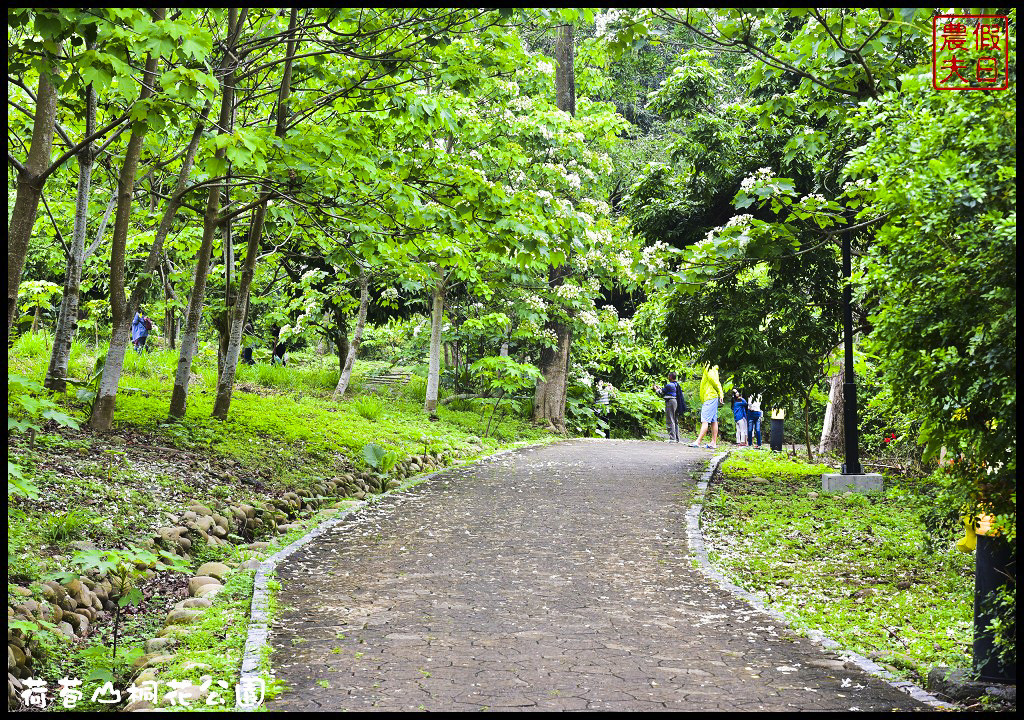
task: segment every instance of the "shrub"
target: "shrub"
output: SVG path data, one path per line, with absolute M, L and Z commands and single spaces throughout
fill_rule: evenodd
M 353 407 L 359 415 L 368 420 L 377 420 L 383 411 L 384 405 L 381 399 L 375 395 L 370 394 L 357 397 L 352 402 Z

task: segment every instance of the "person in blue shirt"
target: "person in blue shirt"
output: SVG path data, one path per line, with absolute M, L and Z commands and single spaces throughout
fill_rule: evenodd
M 144 348 L 153 322 L 145 315 L 142 308 L 140 307 L 133 318 L 132 325 L 132 340 L 136 351 L 141 353 Z
M 736 428 L 736 445 L 747 445 L 747 402 L 743 397 L 739 390 L 735 390 L 732 408 L 734 416 Z
M 659 389 L 656 385 L 652 386 L 653 390 L 659 394 L 665 401 L 666 427 L 669 437 L 668 442 L 680 442 L 679 438 L 677 417 L 678 413 L 686 414 L 687 408 L 681 388 L 677 381 L 675 372 L 669 372 L 665 386 Z

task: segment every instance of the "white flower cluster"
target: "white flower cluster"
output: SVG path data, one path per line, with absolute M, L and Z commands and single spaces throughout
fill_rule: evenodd
M 741 190 L 745 192 L 751 190 L 754 186 L 768 182 L 775 177 L 774 173 L 771 168 L 763 167 L 756 171 L 753 175 L 746 177 L 741 183 Z
M 607 12 L 599 14 L 594 17 L 597 37 L 607 34 L 609 24 L 618 20 L 621 14 L 621 11 L 617 9 L 609 9 Z
M 859 190 L 862 191 L 872 189 L 873 185 L 872 181 L 867 178 L 862 177 L 855 180 L 846 182 L 843 186 L 843 191 L 848 193 L 855 190 Z
M 553 195 L 548 191 L 543 189 L 536 191 L 536 196 L 545 200 L 545 201 L 549 201 L 553 199 Z
M 585 371 L 580 374 L 580 382 L 588 387 L 592 387 L 594 383 L 594 379 L 592 375 Z
M 585 295 L 583 288 L 573 283 L 565 283 L 556 288 L 556 295 L 561 299 L 569 301 L 583 299 Z
M 753 220 L 753 216 L 749 214 L 742 214 L 734 216 L 727 221 L 725 227 L 731 227 L 745 225 L 749 225 L 751 220 Z
M 515 98 L 509 103 L 512 109 L 520 111 L 529 110 L 533 107 L 533 101 L 531 97 L 527 95 L 523 95 Z
M 536 295 L 528 295 L 523 298 L 524 304 L 531 309 L 538 312 L 544 312 L 547 308 L 547 304 L 544 299 Z
M 806 195 L 801 199 L 800 204 L 806 208 L 818 208 L 827 205 L 827 200 L 821 193 L 812 193 L 807 195 Z
M 563 218 L 570 217 L 574 211 L 574 208 L 571 202 L 562 198 L 556 198 L 554 201 L 557 212 L 556 215 Z
M 394 301 L 398 299 L 399 294 L 397 288 L 393 287 L 387 287 L 381 294 L 381 300 L 388 301 Z
M 565 178 L 571 188 L 576 189 L 581 189 L 581 180 L 579 175 L 574 173 L 569 173 L 565 175 Z
M 468 152 L 469 157 L 478 161 L 478 162 L 482 162 L 483 160 L 481 153 L 474 149 Z
M 546 75 L 551 75 L 555 73 L 555 68 L 553 64 L 543 59 L 539 59 L 537 63 L 537 67 L 540 71 Z
M 590 310 L 584 310 L 579 315 L 580 320 L 589 327 L 596 328 L 599 324 L 599 320 L 597 314 Z
M 656 273 L 663 271 L 666 267 L 665 259 L 662 254 L 664 250 L 668 248 L 667 244 L 661 241 L 658 241 L 653 244 L 642 248 L 640 262 L 649 272 Z

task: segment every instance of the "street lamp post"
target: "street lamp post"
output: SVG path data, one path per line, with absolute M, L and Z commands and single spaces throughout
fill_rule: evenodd
M 850 281 L 852 275 L 851 244 L 850 233 L 843 233 L 842 254 L 843 275 L 845 280 L 843 291 L 844 359 L 844 382 L 843 386 L 845 462 L 842 467 L 843 475 L 862 475 L 862 470 L 859 458 L 859 439 L 857 397 L 854 369 L 853 336 L 852 287 Z
M 852 272 L 851 228 L 843 228 L 842 257 L 844 283 L 843 294 L 844 355 L 845 362 L 843 391 L 844 411 L 844 439 L 845 459 L 841 473 L 826 473 L 822 475 L 822 490 L 826 492 L 838 492 L 853 491 L 862 492 L 879 491 L 883 489 L 883 479 L 880 474 L 863 472 L 859 457 L 859 436 L 856 386 L 854 373 L 852 291 L 851 280 Z

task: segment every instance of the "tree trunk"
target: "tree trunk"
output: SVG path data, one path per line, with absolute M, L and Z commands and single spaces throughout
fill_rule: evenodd
M 813 458 L 809 420 L 809 408 L 810 404 L 811 388 L 809 388 L 805 396 L 804 406 L 805 420 L 805 440 L 808 462 L 813 462 Z
M 235 303 L 227 305 L 227 317 L 230 327 L 223 365 L 218 377 L 218 386 L 212 416 L 223 420 L 227 418 L 233 393 L 233 386 L 244 333 L 255 266 L 270 196 L 269 192 L 264 192 L 260 203 L 254 211 L 247 238 L 246 255 Z M 294 32 L 297 20 L 297 11 L 294 7 L 291 12 L 289 39 L 286 46 L 287 60 L 284 67 L 276 112 L 277 118 L 275 134 L 279 137 L 284 137 L 292 73 L 292 65 L 296 44 Z
M 576 110 L 575 83 L 574 74 L 574 28 L 572 24 L 561 25 L 555 48 L 554 57 L 556 63 L 556 106 L 574 117 Z
M 177 328 L 178 324 L 177 317 L 177 296 L 170 281 L 170 263 L 164 258 L 158 266 L 160 271 L 164 297 L 164 319 L 163 324 L 165 337 L 167 338 L 168 348 L 173 350 L 176 346 Z
M 431 323 L 431 333 L 428 374 L 424 408 L 431 416 L 435 416 L 438 402 L 442 327 L 445 292 L 445 280 L 443 270 L 435 264 L 438 277 L 433 291 Z
M 222 420 L 227 418 L 233 393 L 233 386 L 240 354 L 250 295 L 251 285 L 254 274 L 255 262 L 264 223 L 267 205 L 265 202 L 257 206 L 250 224 L 246 253 L 236 303 L 229 310 L 227 317 L 229 328 L 228 340 L 224 355 L 224 366 L 218 378 L 217 393 L 212 416 Z
M 185 416 L 192 363 L 198 344 L 198 336 L 205 296 L 207 278 L 211 257 L 214 236 L 218 225 L 220 205 L 223 189 L 220 185 L 213 185 L 208 192 L 206 209 L 204 213 L 204 229 L 193 278 L 193 288 L 187 305 L 185 330 L 181 338 L 179 355 L 169 411 L 170 418 L 180 419 Z M 229 12 L 229 23 L 223 64 L 222 101 L 219 117 L 220 134 L 232 133 L 231 122 L 234 112 L 234 71 L 238 63 L 235 49 L 238 38 L 238 28 L 244 20 L 245 10 L 240 19 L 238 9 L 232 8 Z M 226 154 L 225 148 L 218 148 L 214 157 L 224 158 Z
M 542 350 L 539 367 L 545 379 L 536 384 L 533 417 L 535 422 L 546 422 L 549 427 L 559 432 L 565 432 L 565 406 L 567 391 L 569 355 L 571 347 L 571 326 L 556 319 L 549 319 L 545 327 L 553 331 L 557 339 L 556 349 L 546 348 Z M 556 106 L 574 117 L 575 113 L 574 46 L 573 25 L 562 25 L 560 29 L 555 49 L 556 71 Z M 562 284 L 568 274 L 567 264 L 549 270 L 549 287 L 556 288 Z
M 360 304 L 352 342 L 350 343 L 344 366 L 337 386 L 333 395 L 333 400 L 343 397 L 349 383 L 365 325 L 367 314 L 369 297 L 368 278 L 365 270 L 360 268 Z
M 842 357 L 837 373 L 829 377 L 829 394 L 819 444 L 819 454 L 832 453 L 842 454 L 844 447 L 844 423 L 843 378 L 844 366 Z
M 52 352 L 44 383 L 45 387 L 55 392 L 62 393 L 66 392 L 66 379 L 69 367 L 71 347 L 77 325 L 81 281 L 84 259 L 92 169 L 94 162 L 93 146 L 90 141 L 81 151 L 78 156 L 79 171 L 72 242 L 69 251 L 63 296 L 59 311 Z M 85 134 L 88 138 L 95 130 L 97 96 L 93 86 L 89 85 L 85 90 L 86 100 Z
M 36 98 L 36 106 L 31 143 L 25 164 L 18 172 L 15 204 L 10 214 L 8 240 L 8 339 L 11 332 L 17 306 L 18 290 L 45 180 L 43 175 L 49 167 L 57 112 L 57 91 L 47 74 L 41 72 Z
M 555 330 L 559 342 L 555 349 L 543 348 L 539 364 L 544 379 L 538 382 L 535 391 L 533 421 L 540 423 L 546 422 L 551 430 L 561 433 L 565 433 L 565 409 L 567 390 L 569 356 L 571 344 L 571 328 L 560 322 L 550 320 L 547 326 Z
M 125 151 L 125 157 L 118 180 L 118 198 L 111 247 L 110 276 L 110 302 L 112 314 L 112 334 L 98 394 L 89 423 L 95 430 L 108 431 L 112 426 L 113 416 L 117 387 L 123 368 L 123 359 L 127 344 L 130 340 L 132 316 L 127 313 L 129 303 L 125 299 L 125 256 L 130 225 L 133 194 L 142 145 L 147 129 L 145 124 L 134 126 Z M 138 99 L 145 101 L 153 94 L 159 57 L 148 55 Z M 163 19 L 164 9 L 159 9 L 153 12 L 156 20 Z
M 222 223 L 222 249 L 225 277 L 225 307 L 224 311 L 217 320 L 216 324 L 218 331 L 218 387 L 224 371 L 225 360 L 228 352 L 232 327 L 233 310 L 238 299 L 234 291 L 235 263 L 232 229 L 232 223 L 230 219 Z M 223 203 L 226 208 L 230 203 L 230 195 L 229 188 L 225 188 L 224 192 Z
M 128 336 L 130 341 L 130 324 L 135 312 L 149 288 L 153 272 L 159 267 L 163 257 L 163 244 L 173 224 L 177 210 L 187 189 L 187 183 L 204 129 L 210 107 L 208 102 L 197 121 L 179 172 L 175 193 L 167 204 L 142 271 L 139 275 L 134 289 L 125 306 L 124 316 L 129 329 Z M 103 372 L 105 380 L 101 382 L 101 387 L 115 395 L 123 365 L 124 347 L 118 348 L 114 342 L 118 323 L 112 323 L 112 340 Z M 115 399 L 111 397 L 109 403 L 104 402 L 101 411 L 99 402 L 94 406 L 91 424 L 96 429 L 110 429 Z M 115 236 L 111 246 L 122 241 Z M 108 377 L 108 371 L 117 375 Z M 101 417 L 98 412 L 107 413 Z
M 214 235 L 216 230 L 220 204 L 221 189 L 215 185 L 209 192 L 206 210 L 204 214 L 204 231 L 196 262 L 193 278 L 193 287 L 187 307 L 185 328 L 182 335 L 169 413 L 170 418 L 179 419 L 184 417 L 187 405 L 187 396 L 192 364 L 198 343 L 199 328 L 205 296 L 206 282 L 211 256 Z M 231 90 L 227 89 L 230 80 L 225 85 L 225 96 L 231 95 Z M 216 155 L 223 156 L 222 152 L 218 150 Z
M 91 419 L 91 425 L 96 429 L 106 431 L 111 429 L 117 388 L 123 369 L 124 359 L 127 347 L 131 339 L 131 317 L 119 325 L 112 326 L 111 339 L 105 362 Z M 97 426 L 97 419 L 102 419 L 102 424 Z

